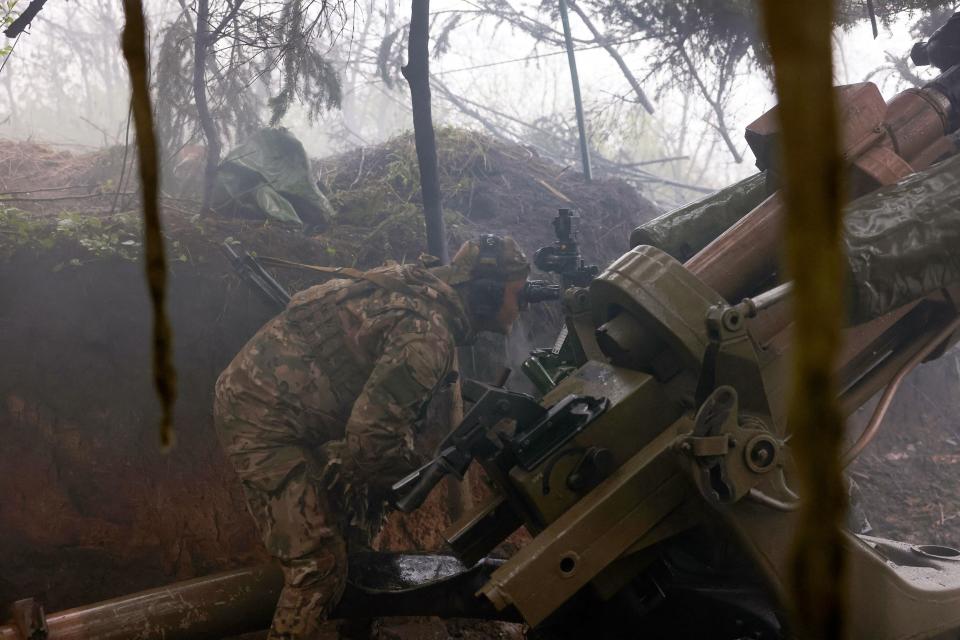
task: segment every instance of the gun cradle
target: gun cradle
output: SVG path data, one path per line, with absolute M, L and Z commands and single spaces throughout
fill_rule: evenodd
M 783 401 L 787 370 L 786 356 L 774 348 L 759 348 L 748 331 L 759 306 L 748 301 L 732 306 L 676 261 L 653 247 L 637 247 L 614 263 L 590 285 L 590 298 L 595 333 L 577 332 L 576 339 L 588 345 L 584 352 L 604 352 L 605 360 L 588 359 L 542 400 L 546 408 L 569 396 L 607 399 L 607 408 L 572 433 L 537 464 L 526 469 L 509 448 L 480 460 L 499 493 L 463 520 L 447 535 L 452 547 L 473 559 L 493 548 L 521 521 L 535 537 L 496 571 L 479 591 L 499 609 L 513 607 L 533 626 L 560 614 L 571 598 L 586 591 L 603 601 L 644 577 L 660 556 L 689 543 L 688 532 L 706 530 L 709 538 L 736 541 L 747 569 L 757 574 L 775 612 L 783 602 L 797 498 L 789 489 L 792 472 Z M 882 639 L 930 637 L 960 627 L 960 561 L 918 553 L 909 545 L 849 534 L 852 636 Z M 875 353 L 878 346 L 915 337 L 908 312 L 857 329 L 858 354 Z M 852 384 L 879 377 L 873 385 L 884 384 L 882 361 L 850 357 L 843 374 Z M 957 309 L 934 296 L 922 303 L 955 317 Z M 516 434 L 529 427 L 517 424 Z

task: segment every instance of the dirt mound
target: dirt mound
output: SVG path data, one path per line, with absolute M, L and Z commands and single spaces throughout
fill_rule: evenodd
M 584 256 L 589 261 L 605 263 L 629 248 L 626 241 L 632 228 L 658 214 L 656 207 L 621 180 L 595 180 L 588 184 L 581 174 L 543 159 L 525 146 L 505 143 L 474 132 L 444 127 L 436 133 L 444 210 L 451 248 L 482 231 L 513 235 L 529 253 L 556 240 L 551 222 L 560 207 L 578 209 L 582 217 L 581 233 Z M 387 257 L 399 259 L 408 251 L 425 246 L 415 148 L 411 134 L 372 148 L 363 148 L 316 162 L 323 188 L 338 213 L 339 234 L 352 229 L 362 234 L 363 244 L 356 258 L 361 265 L 377 264 Z

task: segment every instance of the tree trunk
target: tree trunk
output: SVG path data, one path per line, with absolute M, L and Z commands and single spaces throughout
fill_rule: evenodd
M 439 177 L 435 136 L 432 120 L 431 95 L 429 80 L 429 0 L 413 0 L 409 34 L 408 63 L 400 70 L 410 86 L 412 105 L 415 142 L 420 172 L 420 179 L 426 226 L 428 252 L 437 257 L 445 264 L 449 260 L 441 207 Z
M 429 61 L 429 0 L 413 0 L 408 45 L 408 62 L 401 70 L 410 87 L 412 104 L 415 143 L 420 173 L 421 188 L 426 226 L 428 252 L 437 257 L 446 265 L 449 261 L 442 211 L 435 134 L 432 119 Z M 468 478 L 462 485 L 451 477 L 447 482 L 447 507 L 452 519 L 458 519 L 472 504 Z M 450 389 L 450 428 L 456 427 L 463 420 L 463 404 L 459 381 Z M 456 358 L 453 367 L 458 370 Z
M 574 98 L 580 145 L 582 169 L 586 182 L 592 182 L 592 173 L 581 93 L 568 14 L 565 0 L 559 0 L 559 6 L 563 29 Z
M 205 212 L 209 211 L 212 193 L 221 151 L 219 133 L 209 111 L 206 89 L 205 71 L 210 40 L 209 33 L 209 0 L 198 0 L 194 55 L 193 88 L 199 121 L 207 144 L 206 167 L 205 165 L 202 209 Z

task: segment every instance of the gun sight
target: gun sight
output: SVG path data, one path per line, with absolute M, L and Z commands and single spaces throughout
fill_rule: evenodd
M 546 281 L 540 280 L 528 280 L 525 284 L 520 296 L 521 304 L 527 305 L 559 299 L 561 294 L 559 285 L 552 284 Z
M 561 290 L 573 286 L 585 287 L 599 272 L 598 267 L 592 265 L 586 266 L 583 261 L 578 243 L 580 216 L 569 209 L 559 209 L 558 214 L 553 223 L 557 240 L 552 245 L 540 248 L 534 255 L 534 264 L 542 271 L 560 274 L 562 283 Z

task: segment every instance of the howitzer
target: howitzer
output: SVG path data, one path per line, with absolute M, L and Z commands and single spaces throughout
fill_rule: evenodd
M 777 285 L 777 233 L 783 205 L 768 176 L 775 175 L 776 122 L 770 112 L 748 127 L 748 139 L 767 175 L 748 197 L 731 198 L 738 203 L 757 201 L 730 216 L 730 226 L 709 233 L 684 264 L 654 246 L 639 244 L 587 284 L 566 291 L 569 336 L 576 357 L 563 380 L 550 380 L 540 411 L 529 410 L 506 429 L 499 414 L 493 445 L 470 449 L 495 488 L 494 494 L 446 533 L 449 544 L 467 563 L 487 554 L 521 523 L 534 537 L 490 577 L 478 593 L 503 611 L 517 611 L 530 624 L 562 637 L 625 637 L 624 625 L 647 637 L 788 638 L 785 593 L 798 500 L 816 497 L 796 495 L 786 410 L 790 284 Z M 846 218 L 852 318 L 838 366 L 843 411 L 848 415 L 881 390 L 886 389 L 868 426 L 848 452 L 848 462 L 873 436 L 900 381 L 917 364 L 941 353 L 956 340 L 960 322 L 960 231 L 960 158 L 954 157 L 920 175 L 903 178 L 955 152 L 950 134 L 960 121 L 960 66 L 952 66 L 923 89 L 906 91 L 884 105 L 875 86 L 867 83 L 839 89 L 853 195 L 877 192 L 852 204 Z M 960 627 L 960 551 L 945 547 L 914 545 L 846 533 L 850 578 L 850 627 L 853 637 L 877 639 L 955 637 Z M 545 416 L 579 397 L 590 408 L 579 421 L 546 421 Z M 532 432 L 546 444 L 531 458 L 519 454 Z M 633 237 L 654 235 L 647 226 Z

